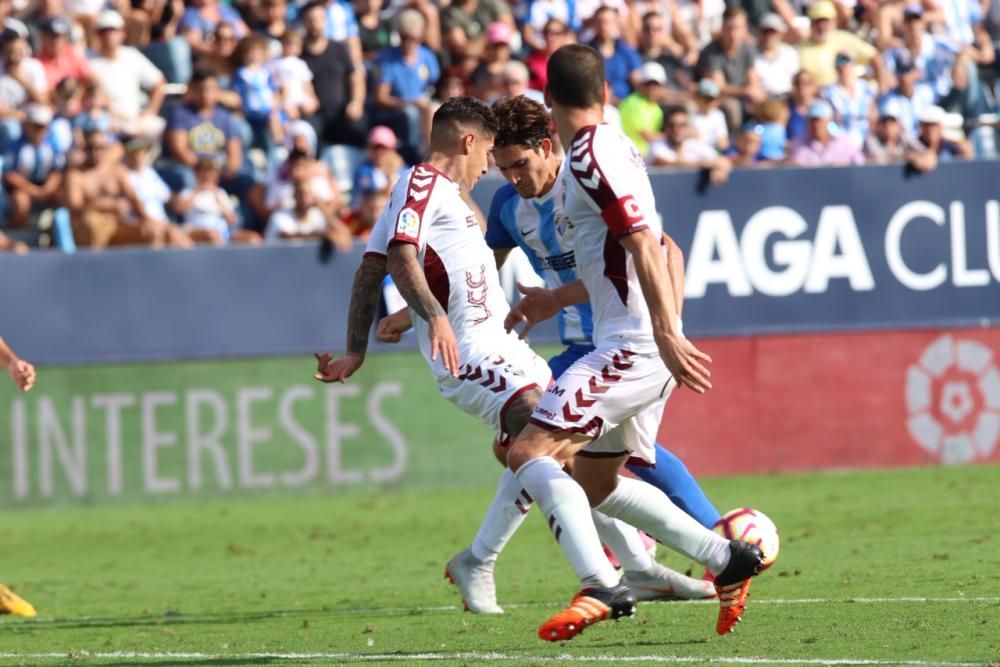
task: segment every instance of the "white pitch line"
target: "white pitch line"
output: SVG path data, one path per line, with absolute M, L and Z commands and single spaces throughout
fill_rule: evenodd
M 981 661 L 922 660 L 906 659 L 804 658 L 785 658 L 718 656 L 713 657 L 648 655 L 636 656 L 604 655 L 583 656 L 570 654 L 552 655 L 529 655 L 486 652 L 373 653 L 240 653 L 162 652 L 94 652 L 79 651 L 71 653 L 50 652 L 46 653 L 0 653 L 0 659 L 29 660 L 71 658 L 77 660 L 85 659 L 158 660 L 254 660 L 261 659 L 294 661 L 311 660 L 368 662 L 461 660 L 466 661 L 555 662 L 565 661 L 603 663 L 643 663 L 684 664 L 699 663 L 737 665 L 805 665 L 827 667 L 859 667 L 899 665 L 909 667 L 982 667 L 988 663 Z
M 938 603 L 1000 603 L 1000 596 L 971 596 L 937 597 L 904 596 L 900 597 L 875 597 L 834 599 L 828 598 L 784 598 L 769 599 L 753 598 L 752 606 L 773 605 L 851 604 Z M 290 615 L 307 613 L 354 614 L 403 614 L 459 611 L 460 607 L 456 605 L 442 605 L 438 606 L 339 608 L 333 608 L 319 612 L 312 610 L 287 610 L 251 612 L 252 617 L 266 618 L 271 617 L 278 618 Z M 118 617 L 83 616 L 77 617 L 21 619 L 9 618 L 0 618 L 0 625 L 114 621 Z M 503 605 L 509 609 L 553 608 L 559 606 L 560 602 L 536 602 L 532 603 L 514 603 Z M 206 615 L 195 613 L 182 614 L 173 617 L 143 616 L 145 620 L 167 622 Z M 658 604 L 717 605 L 716 599 L 654 602 Z M 225 618 L 220 618 L 219 622 L 225 622 Z M 644 607 L 651 602 L 643 602 Z

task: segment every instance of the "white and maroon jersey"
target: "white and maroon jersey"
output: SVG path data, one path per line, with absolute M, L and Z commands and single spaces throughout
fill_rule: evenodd
M 633 260 L 618 241 L 626 236 L 647 228 L 661 239 L 662 228 L 644 161 L 633 144 L 619 129 L 607 124 L 582 128 L 570 144 L 560 176 L 564 181 L 561 215 L 555 217 L 560 236 L 573 249 L 579 275 L 589 292 L 594 325 L 593 339 L 596 346 L 611 339 L 626 340 L 633 351 L 656 351 L 650 315 L 636 275 Z
M 487 245 L 475 214 L 461 197 L 458 185 L 427 163 L 417 165 L 399 179 L 386 206 L 372 230 L 366 253 L 386 255 L 391 243 L 407 243 L 415 245 L 430 289 L 445 310 L 458 340 L 460 360 L 470 358 L 499 341 L 510 338 L 503 326 L 509 307 L 500 284 L 493 253 Z M 412 314 L 421 350 L 436 375 L 447 374 L 440 360 L 431 361 L 426 320 Z

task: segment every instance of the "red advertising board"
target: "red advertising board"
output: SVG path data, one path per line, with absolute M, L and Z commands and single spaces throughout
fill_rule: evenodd
M 675 391 L 666 409 L 659 441 L 680 456 L 695 474 L 719 474 L 1000 460 L 1000 328 L 972 329 L 781 335 L 701 340 L 699 346 L 712 356 L 713 389 L 703 397 L 683 389 Z

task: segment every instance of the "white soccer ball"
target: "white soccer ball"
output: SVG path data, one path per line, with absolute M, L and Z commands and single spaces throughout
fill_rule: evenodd
M 730 540 L 737 539 L 757 545 L 761 550 L 763 554 L 764 569 L 769 568 L 777 559 L 780 547 L 780 540 L 778 531 L 774 523 L 762 511 L 752 508 L 744 507 L 731 510 L 723 515 L 715 526 L 715 531 Z

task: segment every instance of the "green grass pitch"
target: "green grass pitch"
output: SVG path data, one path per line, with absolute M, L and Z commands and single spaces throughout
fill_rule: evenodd
M 29 510 L 6 513 L 0 526 L 0 577 L 39 607 L 38 620 L 0 619 L 0 664 L 159 665 L 368 664 L 541 664 L 590 660 L 604 664 L 905 664 L 916 665 L 991 664 L 1000 658 L 1000 465 L 708 479 L 703 486 L 722 510 L 746 504 L 762 508 L 777 522 L 783 538 L 779 562 L 755 581 L 747 614 L 733 636 L 714 636 L 715 603 L 646 603 L 634 619 L 597 625 L 567 644 L 553 645 L 536 639 L 536 626 L 569 599 L 576 586 L 570 569 L 535 511 L 498 564 L 498 591 L 507 613 L 501 617 L 480 617 L 459 611 L 457 594 L 441 578 L 445 561 L 472 538 L 492 491 L 349 495 L 61 510 Z M 662 546 L 658 558 L 680 570 L 689 565 Z

